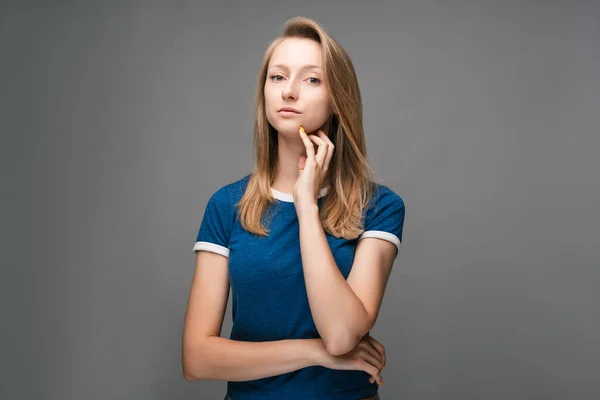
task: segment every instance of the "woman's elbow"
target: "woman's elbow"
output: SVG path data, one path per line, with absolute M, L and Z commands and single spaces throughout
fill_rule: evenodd
M 197 380 L 197 378 L 184 368 L 183 371 L 183 376 L 186 381 L 191 382 Z
M 324 340 L 326 350 L 330 355 L 335 356 L 339 356 L 347 353 L 353 350 L 359 342 L 349 335 L 345 336 L 340 336 L 334 339 Z
M 184 355 L 182 362 L 182 374 L 185 380 L 189 382 L 191 382 L 200 379 L 200 378 L 196 372 L 192 367 L 190 362 L 186 360 L 186 358 Z
M 203 368 L 188 366 L 184 363 L 182 366 L 182 374 L 185 380 L 190 382 L 198 380 L 203 380 L 212 379 L 204 370 Z
M 202 361 L 198 361 L 198 352 L 192 351 L 184 347 L 182 354 L 182 374 L 185 380 L 189 382 L 199 380 L 206 379 L 205 374 L 202 367 Z

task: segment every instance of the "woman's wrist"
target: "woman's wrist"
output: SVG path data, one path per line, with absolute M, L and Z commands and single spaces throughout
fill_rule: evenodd
M 304 203 L 302 204 L 297 204 L 295 208 L 296 208 L 296 212 L 300 223 L 302 223 L 304 219 L 309 218 L 314 218 L 319 219 L 319 206 L 315 203 Z
M 328 354 L 323 342 L 319 337 L 314 339 L 308 339 L 308 350 L 307 354 L 311 363 L 316 366 L 324 366 L 325 362 L 325 358 Z

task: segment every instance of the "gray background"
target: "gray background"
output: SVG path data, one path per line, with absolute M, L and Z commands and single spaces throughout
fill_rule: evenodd
M 404 197 L 407 207 L 403 250 L 394 267 L 374 335 L 386 346 L 388 359 L 381 399 L 600 399 L 600 248 L 599 122 L 600 98 L 599 3 L 576 1 L 478 1 L 326 2 L 306 0 L 283 5 L 276 1 L 162 2 L 0 2 L 0 115 L 2 178 L 1 380 L 0 399 L 223 399 L 226 383 L 214 381 L 186 383 L 181 375 L 180 352 L 183 318 L 195 262 L 192 248 L 207 200 L 216 189 L 250 173 L 254 87 L 263 52 L 287 19 L 299 15 L 315 18 L 347 49 L 355 64 L 362 90 L 369 155 L 378 179 Z M 228 308 L 222 336 L 228 336 L 232 319 Z

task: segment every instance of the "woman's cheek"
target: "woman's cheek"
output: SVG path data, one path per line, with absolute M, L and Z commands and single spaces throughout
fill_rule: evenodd
M 314 129 L 315 130 L 322 128 L 326 123 L 329 116 L 328 112 L 329 108 L 329 104 L 320 104 L 317 108 L 313 110 L 310 118 Z

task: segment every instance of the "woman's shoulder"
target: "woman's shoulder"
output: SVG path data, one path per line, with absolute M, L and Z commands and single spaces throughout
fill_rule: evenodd
M 234 181 L 229 182 L 220 186 L 217 190 L 212 193 L 211 198 L 212 201 L 215 201 L 221 205 L 232 204 L 236 204 L 240 200 L 243 195 L 245 191 L 250 178 L 251 174 L 248 174 L 241 178 Z
M 242 195 L 245 190 L 247 186 L 251 176 L 251 174 L 247 174 L 241 178 L 231 182 L 229 182 L 221 186 L 222 187 L 218 190 L 224 190 L 228 191 L 233 194 L 234 194 L 241 191 Z
M 375 183 L 371 201 L 364 215 L 365 221 L 364 230 L 367 237 L 378 237 L 393 241 L 397 246 L 402 240 L 402 236 L 405 214 L 405 207 L 403 199 L 389 186 L 379 183 Z
M 376 182 L 372 182 L 373 192 L 370 203 L 371 206 L 379 206 L 383 204 L 387 205 L 392 204 L 399 208 L 404 207 L 404 201 L 402 197 L 395 191 L 389 186 L 382 183 Z

